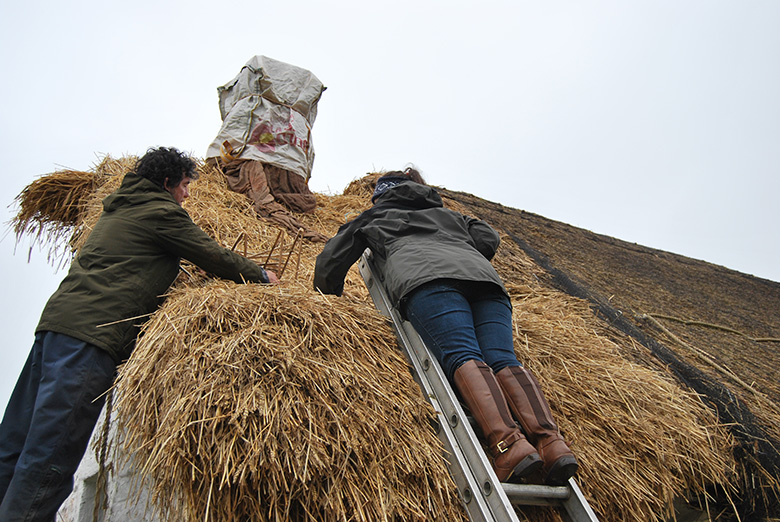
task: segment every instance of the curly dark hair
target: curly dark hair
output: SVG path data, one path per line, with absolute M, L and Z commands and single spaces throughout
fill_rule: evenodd
M 151 181 L 160 187 L 165 188 L 166 179 L 168 188 L 176 187 L 186 176 L 194 180 L 198 178 L 195 161 L 188 155 L 175 148 L 158 147 L 148 149 L 145 155 L 136 162 L 135 173 Z

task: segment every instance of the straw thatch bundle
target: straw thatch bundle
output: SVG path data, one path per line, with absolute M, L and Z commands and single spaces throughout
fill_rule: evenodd
M 205 164 L 185 206 L 195 221 L 220 242 L 283 273 L 281 286 L 240 285 L 211 280 L 192 269 L 183 274 L 161 309 L 148 321 L 132 359 L 121 368 L 117 409 L 124 434 L 124 448 L 134 454 L 143 472 L 153 479 L 155 498 L 162 510 L 176 520 L 455 520 L 464 519 L 429 422 L 432 414 L 412 380 L 387 323 L 375 312 L 356 269 L 350 270 L 343 298 L 325 297 L 310 289 L 314 260 L 322 245 L 299 241 L 257 219 L 246 197 L 229 191 L 219 172 Z M 624 355 L 633 349 L 629 342 L 606 330 L 583 302 L 550 289 L 543 271 L 510 241 L 504 241 L 494 261 L 513 298 L 518 356 L 540 378 L 561 427 L 581 461 L 580 486 L 604 521 L 665 520 L 674 498 L 694 494 L 707 501 L 705 490 L 731 491 L 734 469 L 729 437 L 697 397 L 679 387 L 663 373 L 633 364 Z M 297 216 L 304 225 L 331 236 L 342 223 L 366 208 L 376 174 L 354 181 L 340 196 L 317 195 L 318 207 L 314 214 Z M 77 230 L 89 230 L 99 215 L 99 200 L 118 183 L 118 177 L 108 176 L 87 205 Z M 553 510 L 524 510 L 534 520 L 557 520 Z M 70 241 L 77 247 L 83 234 Z
M 78 224 L 83 216 L 85 202 L 93 193 L 97 183 L 95 179 L 99 174 L 88 172 L 64 170 L 39 178 L 26 187 L 16 199 L 20 206 L 19 212 L 14 220 L 14 230 L 16 234 L 25 234 L 39 237 L 47 232 L 59 235 L 58 231 Z M 47 231 L 46 227 L 52 227 L 52 232 Z M 64 194 L 65 200 L 59 200 Z
M 451 483 L 447 478 L 440 447 L 429 425 L 431 410 L 421 399 L 401 354 L 393 347 L 393 335 L 384 319 L 364 302 L 316 295 L 296 285 L 273 287 L 216 282 L 175 291 L 148 325 L 132 359 L 122 369 L 118 407 L 127 436 L 124 446 L 140 456 L 143 474 L 155 477 L 154 499 L 172 519 L 181 520 L 457 520 L 461 517 Z
M 79 248 L 88 235 L 94 222 L 102 209 L 101 200 L 119 186 L 123 175 L 133 167 L 135 158 L 114 159 L 106 157 L 91 171 L 62 170 L 42 176 L 28 185 L 14 200 L 19 209 L 11 224 L 18 242 L 24 236 L 28 236 L 35 242 L 49 246 L 49 260 L 56 260 Z
M 11 224 L 18 239 L 25 234 L 35 241 L 48 242 L 51 246 L 49 258 L 58 257 L 59 251 L 64 245 L 62 240 L 68 238 L 83 219 L 86 210 L 85 205 L 101 182 L 101 175 L 97 173 L 68 170 L 64 170 L 39 178 L 26 187 L 16 198 L 19 209 Z

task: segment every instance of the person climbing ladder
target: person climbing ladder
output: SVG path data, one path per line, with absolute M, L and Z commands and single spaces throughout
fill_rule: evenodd
M 559 430 L 537 380 L 517 359 L 514 353 L 511 302 L 502 281 L 490 262 L 499 244 L 499 235 L 485 222 L 445 208 L 437 191 L 426 184 L 417 169 L 409 168 L 404 171 L 389 172 L 378 179 L 372 198 L 373 207 L 341 227 L 336 235 L 328 241 L 315 262 L 314 287 L 327 294 L 342 295 L 346 273 L 367 247 L 371 249 L 393 304 L 414 327 L 441 365 L 449 381 L 460 394 L 481 429 L 493 459 L 493 468 L 500 481 L 516 481 L 529 477 L 541 469 L 545 485 L 563 485 L 576 473 L 579 464 Z

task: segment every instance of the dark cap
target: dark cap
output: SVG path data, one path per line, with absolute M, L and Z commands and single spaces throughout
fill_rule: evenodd
M 409 177 L 392 174 L 380 177 L 377 181 L 375 189 L 371 199 L 372 203 L 382 194 L 389 189 L 407 181 L 411 181 Z

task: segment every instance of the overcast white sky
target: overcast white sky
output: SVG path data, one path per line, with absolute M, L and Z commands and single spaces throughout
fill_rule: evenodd
M 12 199 L 37 176 L 65 167 L 87 171 L 103 155 L 142 154 L 149 146 L 175 146 L 201 157 L 221 126 L 215 88 L 231 80 L 253 55 L 261 54 L 311 70 L 326 86 L 312 134 L 316 157 L 310 188 L 339 193 L 350 181 L 372 170 L 400 168 L 413 161 L 431 182 L 603 234 L 722 265 L 780 282 L 780 205 L 776 202 L 780 189 L 780 1 L 676 0 L 533 2 L 523 0 L 466 2 L 453 0 L 243 2 L 169 1 L 1 1 L 0 6 L 0 149 L 4 224 L 13 216 Z M 34 251 L 28 264 L 26 243 L 15 251 L 12 235 L 0 240 L 3 345 L 0 349 L 0 409 L 4 406 L 33 340 L 33 332 L 43 306 L 65 273 L 46 264 L 45 253 Z

